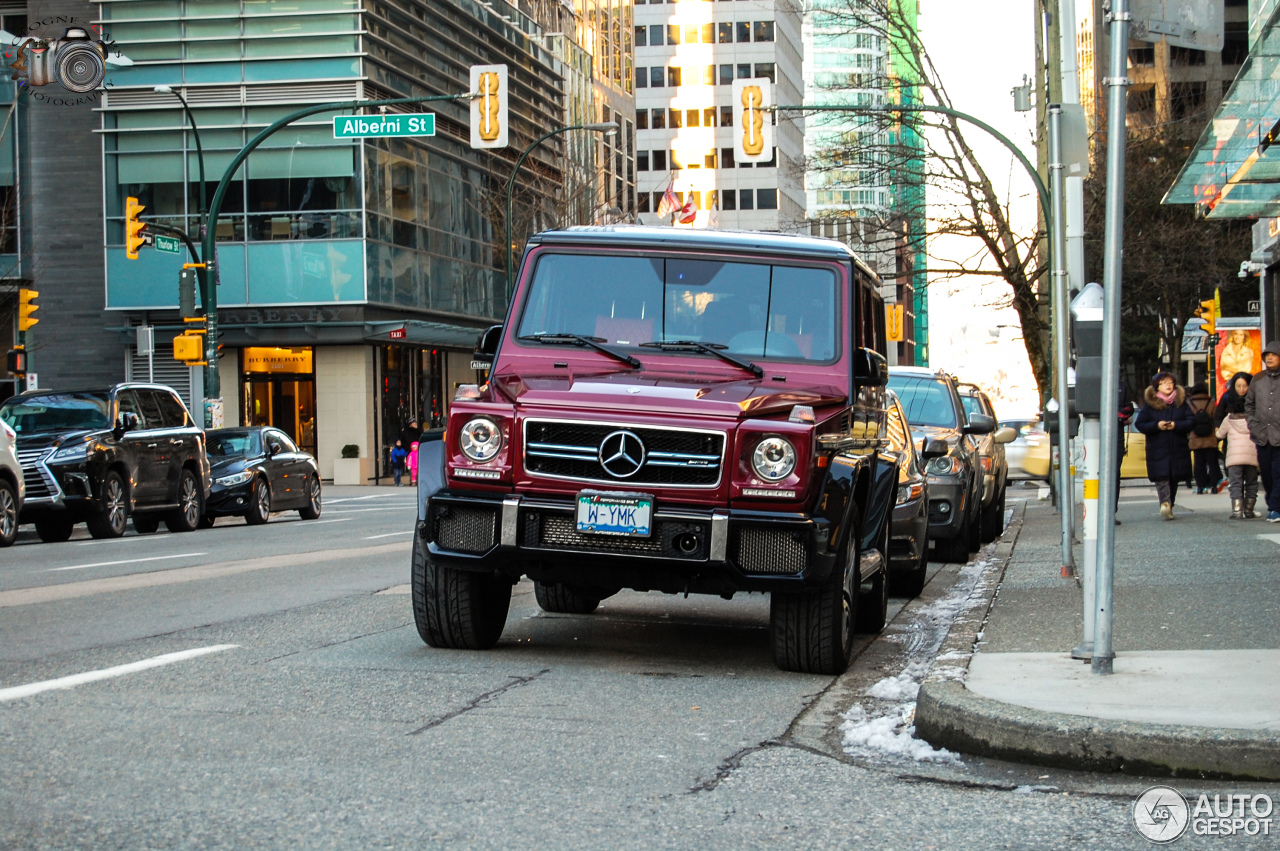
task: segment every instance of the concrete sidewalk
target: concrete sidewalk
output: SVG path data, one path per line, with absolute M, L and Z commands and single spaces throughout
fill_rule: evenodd
M 967 612 L 957 620 L 918 696 L 915 721 L 918 734 L 935 746 L 1009 760 L 1083 769 L 1211 778 L 1280 779 L 1280 528 L 1262 521 L 1231 521 L 1228 495 L 1179 494 L 1175 522 L 1161 521 L 1153 487 L 1125 487 L 1121 493 L 1115 564 L 1114 675 L 1093 676 L 1087 663 L 1070 660 L 1070 651 L 1081 639 L 1082 594 L 1074 580 L 1060 578 L 1059 524 L 1051 506 L 1035 499 L 1035 488 L 1023 488 L 1009 528 L 996 547 L 999 581 L 980 582 Z

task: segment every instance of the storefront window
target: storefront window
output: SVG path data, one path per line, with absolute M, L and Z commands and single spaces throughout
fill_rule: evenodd
M 305 451 L 315 454 L 316 444 L 314 369 L 313 348 L 248 347 L 241 350 L 241 359 L 244 395 L 243 424 L 249 426 L 270 426 L 282 430 Z

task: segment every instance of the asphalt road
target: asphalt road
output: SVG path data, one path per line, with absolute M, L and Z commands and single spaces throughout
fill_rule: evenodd
M 896 756 L 844 752 L 839 728 L 843 713 L 878 682 L 927 657 L 940 624 L 929 617 L 973 571 L 938 565 L 921 600 L 891 602 L 894 621 L 879 640 L 865 639 L 852 672 L 841 679 L 780 673 L 770 659 L 767 597 L 682 598 L 623 592 L 586 617 L 542 614 L 526 581 L 518 586 L 503 641 L 493 652 L 433 651 L 421 643 L 412 624 L 406 586 L 414 502 L 408 489 L 330 488 L 319 522 L 279 515 L 265 528 L 225 519 L 210 530 L 96 542 L 82 536 L 62 544 L 40 544 L 30 533 L 0 556 L 0 848 L 397 848 L 410 846 L 596 848 L 1134 848 L 1146 846 L 1129 821 L 1134 796 L 1151 783 L 967 760 L 939 765 Z M 1237 837 L 1212 847 L 1271 847 Z M 79 676 L 61 687 L 37 692 L 53 679 Z

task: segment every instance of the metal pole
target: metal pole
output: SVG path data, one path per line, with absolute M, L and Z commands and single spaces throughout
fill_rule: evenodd
M 1074 494 L 1069 435 L 1070 412 L 1068 403 L 1069 387 L 1068 379 L 1069 351 L 1067 308 L 1067 272 L 1064 266 L 1065 255 L 1064 208 L 1064 165 L 1062 161 L 1061 128 L 1062 107 L 1056 103 L 1048 106 L 1049 140 L 1049 165 L 1052 200 L 1052 216 L 1047 223 L 1051 233 L 1052 279 L 1052 299 L 1054 355 L 1057 364 L 1058 442 L 1060 460 L 1058 482 L 1061 523 L 1061 555 L 1062 575 L 1069 576 L 1076 574 L 1073 548 Z
M 1094 674 L 1112 674 L 1114 659 L 1112 626 L 1114 595 L 1115 502 L 1117 495 L 1116 471 L 1120 461 L 1118 446 L 1119 371 L 1126 135 L 1127 88 L 1129 81 L 1126 76 L 1130 17 L 1128 0 L 1113 0 L 1110 24 L 1110 76 L 1102 81 L 1109 91 L 1107 186 L 1104 249 L 1104 306 L 1101 391 L 1101 409 L 1098 553 L 1094 642 L 1091 669 Z
M 512 239 L 512 210 L 514 183 L 521 166 L 530 153 L 548 138 L 561 133 L 583 129 L 609 133 L 616 131 L 618 126 L 614 121 L 604 123 L 590 123 L 567 126 L 551 130 L 529 144 L 522 152 L 518 158 L 506 186 L 505 226 L 506 248 L 507 292 L 509 299 L 514 292 L 515 275 Z
M 206 314 L 206 340 L 204 380 L 204 394 L 207 401 L 210 392 L 220 392 L 220 379 L 217 360 L 218 311 L 216 284 L 218 278 L 215 249 L 216 224 L 223 201 L 236 170 L 259 145 L 281 128 L 301 118 L 322 112 L 380 106 L 420 103 L 434 101 L 471 99 L 474 95 L 468 94 L 444 95 L 376 100 L 362 100 L 317 104 L 291 113 L 279 119 L 255 135 L 232 159 L 216 188 L 207 215 L 207 222 L 214 226 L 207 226 L 203 235 L 201 254 L 206 263 L 205 275 L 201 281 L 202 299 Z M 206 405 L 205 426 L 212 427 L 212 410 Z
M 1088 660 L 1092 658 L 1096 601 L 1095 596 L 1096 584 L 1097 544 L 1099 521 L 1098 515 L 1099 471 L 1099 435 L 1100 423 L 1098 417 L 1087 415 L 1082 418 L 1081 431 L 1083 446 L 1082 470 L 1083 476 L 1083 568 L 1081 575 L 1083 598 L 1082 625 L 1082 639 L 1079 645 L 1071 651 L 1072 659 Z

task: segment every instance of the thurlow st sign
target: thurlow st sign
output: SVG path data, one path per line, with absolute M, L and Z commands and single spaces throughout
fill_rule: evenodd
M 333 118 L 335 138 L 400 137 L 435 136 L 435 113 L 422 114 L 394 114 L 375 116 L 337 116 Z

